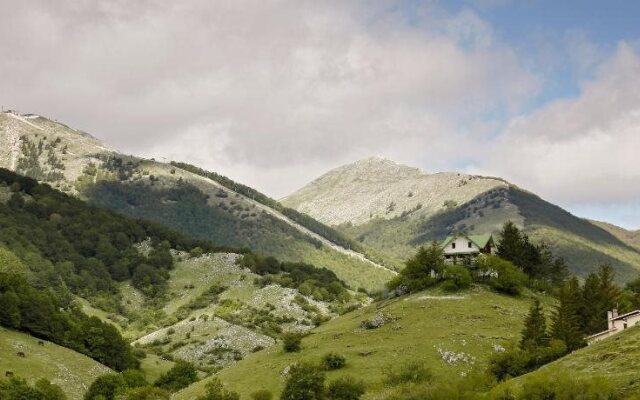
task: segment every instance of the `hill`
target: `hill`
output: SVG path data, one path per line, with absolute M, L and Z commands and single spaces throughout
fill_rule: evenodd
M 330 171 L 282 200 L 282 204 L 294 208 L 330 225 L 367 246 L 380 250 L 394 263 L 399 264 L 419 246 L 432 240 L 440 240 L 453 232 L 465 232 L 471 234 L 497 232 L 506 221 L 510 220 L 526 230 L 535 241 L 545 241 L 557 255 L 564 257 L 573 272 L 583 275 L 592 272 L 603 262 L 616 267 L 619 279 L 626 280 L 636 276 L 640 267 L 640 250 L 604 228 L 587 220 L 577 217 L 529 192 L 498 178 L 469 175 L 458 173 L 429 173 L 384 159 L 369 158 Z
M 628 230 L 606 222 L 592 220 L 591 222 L 596 225 L 606 230 L 626 244 L 639 250 L 640 250 L 640 230 Z
M 302 260 L 329 268 L 355 288 L 379 289 L 394 273 L 381 264 L 375 253 L 333 229 L 291 209 L 287 209 L 265 195 L 218 174 L 205 171 L 187 164 L 170 164 L 124 155 L 115 151 L 87 133 L 73 129 L 57 121 L 34 114 L 19 115 L 12 112 L 2 112 L 0 118 L 0 166 L 37 179 L 65 192 L 117 211 L 159 222 L 190 235 L 212 241 L 216 244 L 250 249 L 265 255 L 272 255 L 287 261 Z
M 0 204 L 0 286 L 0 322 L 40 337 L 52 337 L 91 356 L 106 356 L 85 336 L 101 330 L 121 348 L 124 357 L 111 360 L 118 370 L 134 365 L 131 353 L 121 335 L 149 352 L 168 359 L 177 358 L 191 361 L 204 372 L 210 372 L 226 366 L 261 348 L 269 347 L 284 331 L 306 331 L 323 321 L 369 300 L 365 294 L 352 292 L 331 270 L 303 263 L 282 262 L 271 257 L 262 257 L 243 250 L 220 248 L 207 241 L 193 239 L 150 222 L 130 218 L 112 211 L 98 208 L 35 181 L 0 168 L 0 193 L 5 194 Z M 63 339 L 60 328 L 73 323 L 92 332 L 78 331 L 78 341 Z M 26 307 L 31 300 L 36 307 Z
M 624 332 L 576 351 L 535 371 L 507 382 L 504 386 L 515 388 L 520 387 L 527 382 L 545 376 L 551 377 L 565 375 L 569 370 L 572 378 L 579 380 L 588 380 L 596 378 L 604 380 L 622 394 L 636 393 L 640 388 L 640 327 L 633 327 Z
M 31 384 L 39 379 L 44 378 L 61 387 L 69 399 L 82 399 L 84 393 L 97 376 L 111 371 L 109 368 L 81 354 L 47 341 L 42 341 L 25 334 L 0 327 L 0 372 L 4 377 L 7 371 L 26 379 Z M 24 357 L 17 356 L 19 352 L 24 353 Z
M 374 304 L 341 316 L 314 329 L 303 340 L 301 353 L 284 353 L 281 346 L 275 346 L 249 356 L 235 365 L 220 372 L 217 376 L 230 388 L 239 392 L 245 399 L 251 392 L 264 388 L 276 394 L 282 389 L 287 367 L 298 361 L 320 362 L 322 356 L 330 351 L 346 356 L 347 364 L 345 368 L 327 373 L 329 381 L 346 374 L 365 380 L 370 393 L 382 391 L 385 371 L 413 361 L 422 363 L 429 368 L 437 379 L 450 378 L 485 368 L 489 356 L 519 336 L 523 319 L 530 305 L 530 298 L 514 298 L 496 294 L 481 287 L 474 287 L 470 290 L 453 295 L 434 289 Z M 207 381 L 203 380 L 178 393 L 176 399 L 190 399 L 201 393 Z M 385 321 L 384 325 L 374 329 L 362 328 L 362 321 Z M 546 303 L 552 300 L 543 298 Z

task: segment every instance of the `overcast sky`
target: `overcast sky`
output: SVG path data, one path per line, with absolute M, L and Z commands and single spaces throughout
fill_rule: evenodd
M 4 23 L 0 24 L 0 105 L 49 116 L 86 131 L 126 153 L 191 162 L 253 186 L 276 198 L 286 195 L 331 168 L 371 155 L 383 156 L 433 172 L 451 170 L 501 176 L 583 216 L 607 220 L 633 229 L 640 226 L 640 1 L 537 1 L 533 0 L 381 1 L 190 0 L 180 1 L 0 0 Z

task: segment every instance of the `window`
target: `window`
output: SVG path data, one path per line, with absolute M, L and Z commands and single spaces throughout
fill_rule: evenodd
M 468 243 L 468 248 L 472 248 L 472 243 L 470 240 Z
M 454 243 L 456 242 L 452 243 L 451 248 L 454 249 L 456 248 L 456 243 Z

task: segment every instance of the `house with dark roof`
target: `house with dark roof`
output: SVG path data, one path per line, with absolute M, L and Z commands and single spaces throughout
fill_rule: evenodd
M 446 262 L 450 264 L 461 264 L 470 265 L 474 263 L 478 255 L 483 254 L 494 254 L 496 250 L 496 246 L 494 238 L 492 234 L 472 235 L 459 234 L 447 237 L 441 244 Z
M 619 315 L 617 309 L 607 312 L 607 317 L 608 329 L 590 336 L 586 338 L 588 344 L 604 339 L 620 332 L 630 327 L 637 325 L 640 321 L 640 310 L 636 310 L 625 314 Z

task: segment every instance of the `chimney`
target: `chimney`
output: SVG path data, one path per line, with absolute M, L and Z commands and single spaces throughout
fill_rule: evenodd
M 612 330 L 613 328 L 613 323 L 612 319 L 615 317 L 613 317 L 614 311 L 607 311 L 607 316 L 608 330 Z
M 612 314 L 613 318 L 617 318 L 618 316 L 618 311 L 617 309 L 613 309 L 612 312 L 613 316 Z

